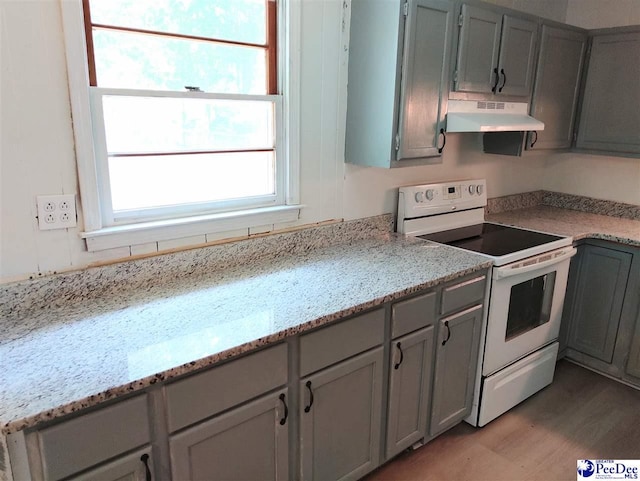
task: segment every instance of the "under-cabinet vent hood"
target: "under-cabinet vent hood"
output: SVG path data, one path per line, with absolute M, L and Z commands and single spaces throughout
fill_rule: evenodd
M 446 132 L 493 132 L 516 131 L 539 131 L 544 130 L 544 123 L 528 115 L 528 104 L 516 102 L 454 100 L 450 99 L 448 103 Z

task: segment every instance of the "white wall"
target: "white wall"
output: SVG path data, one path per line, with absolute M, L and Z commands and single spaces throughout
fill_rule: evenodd
M 568 0 L 566 16 L 566 23 L 589 29 L 603 28 L 619 26 L 636 25 L 640 25 L 640 0 Z
M 567 5 L 569 0 L 484 0 L 486 1 L 503 7 L 510 8 L 560 22 L 565 22 L 565 18 L 567 11 Z
M 449 136 L 442 164 L 391 170 L 357 167 L 343 163 L 348 50 L 348 8 L 345 31 L 343 27 L 343 2 L 336 0 L 304 0 L 302 4 L 301 131 L 301 200 L 306 205 L 299 223 L 304 224 L 342 218 L 351 219 L 395 211 L 396 187 L 406 184 L 467 178 L 487 178 L 489 197 L 547 188 L 588 195 L 595 181 L 603 178 L 595 166 L 607 165 L 606 184 L 598 190 L 602 197 L 622 200 L 618 186 L 631 184 L 637 161 L 604 158 L 568 159 L 529 152 L 522 158 L 482 155 L 479 134 L 455 134 Z M 58 0 L 0 0 L 1 86 L 0 215 L 0 282 L 86 266 L 92 263 L 129 256 L 128 247 L 94 254 L 87 252 L 78 234 L 83 228 L 53 231 L 38 231 L 36 219 L 35 195 L 78 192 L 60 10 Z M 594 165 L 593 173 L 576 183 L 571 173 L 573 165 Z M 636 195 L 626 200 L 639 203 Z
M 636 158 L 613 157 L 566 153 L 567 154 L 550 154 L 546 161 L 544 174 L 543 189 L 633 204 L 640 205 L 640 160 Z

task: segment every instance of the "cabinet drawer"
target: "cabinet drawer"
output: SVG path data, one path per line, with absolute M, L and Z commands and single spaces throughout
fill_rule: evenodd
M 146 395 L 136 397 L 42 430 L 38 432 L 45 480 L 61 479 L 125 452 L 150 442 L 150 436 Z
M 486 275 L 482 275 L 445 288 L 442 293 L 441 314 L 446 315 L 483 300 L 485 292 Z
M 285 384 L 287 380 L 287 344 L 280 344 L 274 347 L 249 355 L 170 384 L 166 386 L 166 399 L 169 431 L 172 432 L 207 418 L 215 414 L 239 404 Z
M 435 324 L 436 308 L 436 292 L 431 292 L 426 294 L 396 303 L 392 307 L 392 338 L 398 337 L 426 326 Z
M 385 313 L 384 309 L 379 309 L 319 330 L 300 337 L 300 375 L 304 376 L 354 355 L 381 344 L 384 336 L 384 323 Z

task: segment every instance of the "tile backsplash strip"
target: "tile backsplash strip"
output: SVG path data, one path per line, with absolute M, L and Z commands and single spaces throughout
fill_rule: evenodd
M 494 198 L 490 198 L 487 200 L 486 213 L 488 215 L 508 211 L 532 207 L 538 206 L 542 204 L 544 191 L 540 190 L 541 191 L 536 191 Z
M 59 274 L 32 280 L 0 285 L 0 320 L 11 313 L 14 317 L 19 310 L 26 317 L 30 312 L 67 306 L 79 299 L 95 299 L 98 303 L 100 298 L 122 294 L 135 298 L 138 292 L 144 293 L 157 284 L 187 278 L 196 279 L 205 275 L 211 275 L 212 271 L 262 260 L 277 258 L 289 254 L 302 254 L 319 248 L 382 236 L 388 236 L 394 230 L 394 218 L 392 213 L 373 217 L 309 228 L 288 232 L 166 254 L 99 267 Z
M 630 219 L 633 220 L 640 220 L 640 206 L 612 201 L 555 192 L 551 192 L 543 191 L 543 197 L 542 204 L 550 206 L 580 211 L 590 213 Z
M 590 213 L 630 219 L 635 220 L 640 220 L 640 206 L 636 205 L 569 194 L 541 190 L 525 193 L 506 196 L 488 199 L 486 211 L 488 215 L 514 210 L 534 207 L 542 205 L 580 211 Z

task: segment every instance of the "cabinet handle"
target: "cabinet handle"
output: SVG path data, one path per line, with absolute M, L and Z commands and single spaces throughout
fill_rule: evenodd
M 311 381 L 307 381 L 305 385 L 309 392 L 310 397 L 310 401 L 308 405 L 304 408 L 305 413 L 309 413 L 314 402 L 314 398 L 312 389 L 311 388 L 312 384 Z
M 145 467 L 145 480 L 148 481 L 152 481 L 152 477 L 150 469 L 148 462 L 149 458 L 149 454 L 146 453 L 142 455 L 140 459 L 143 463 Z
M 499 82 L 499 78 L 500 78 L 498 69 L 496 68 L 494 68 L 495 80 L 495 82 L 492 88 L 492 92 L 495 93 L 496 93 L 498 84 Z
M 396 370 L 399 369 L 399 368 L 403 361 L 403 353 L 400 342 L 399 341 L 396 345 L 396 346 L 400 353 L 400 360 L 394 365 L 394 369 Z
M 503 82 L 502 86 L 497 90 L 501 93 L 506 84 L 507 78 L 506 80 L 506 75 L 503 68 L 502 70 L 501 68 L 501 73 L 503 77 Z
M 451 336 L 451 331 L 449 325 L 449 321 L 445 321 L 444 324 L 447 329 L 447 334 L 446 338 L 442 341 L 442 346 L 444 346 L 450 338 Z
M 443 142 L 441 147 L 438 148 L 438 153 L 442 153 L 443 150 L 446 144 L 446 136 L 444 128 L 441 128 L 440 130 L 440 134 L 441 134 L 443 138 Z
M 533 148 L 538 139 L 538 136 L 537 131 L 532 131 L 532 137 L 534 133 L 535 135 L 535 136 L 530 145 L 531 148 Z
M 286 403 L 286 397 L 284 393 L 281 393 L 279 397 L 279 398 L 282 403 L 284 407 L 284 413 L 283 417 L 280 421 L 280 425 L 284 425 L 286 423 L 288 416 L 288 407 Z

